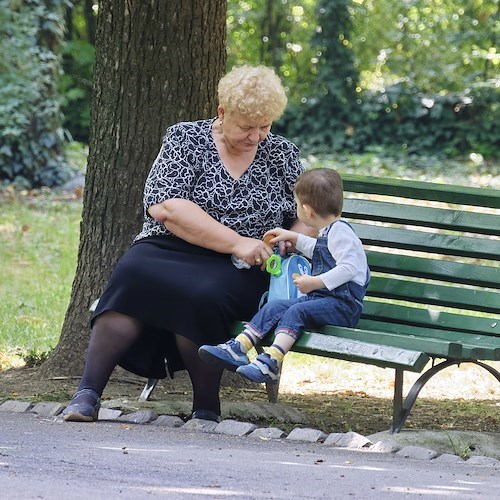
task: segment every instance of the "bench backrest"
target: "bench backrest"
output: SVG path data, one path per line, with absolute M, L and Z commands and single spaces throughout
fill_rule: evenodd
M 372 275 L 359 328 L 386 331 L 392 328 L 394 332 L 413 335 L 415 327 L 419 327 L 419 335 L 433 337 L 440 336 L 444 339 L 456 341 L 462 348 L 461 356 L 472 359 L 500 360 L 500 191 L 413 181 L 352 176 L 344 175 L 345 200 L 343 213 L 363 242 L 367 252 Z

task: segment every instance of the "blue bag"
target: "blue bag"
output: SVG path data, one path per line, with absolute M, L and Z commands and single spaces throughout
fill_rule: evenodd
M 269 290 L 264 293 L 260 301 L 259 309 L 267 302 L 278 299 L 289 299 L 296 298 L 303 295 L 293 283 L 293 274 L 311 275 L 311 266 L 309 260 L 300 255 L 294 254 L 284 257 L 274 253 L 266 262 L 266 269 L 271 275 Z

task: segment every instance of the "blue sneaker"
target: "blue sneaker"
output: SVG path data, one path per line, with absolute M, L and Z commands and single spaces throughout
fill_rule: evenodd
M 258 355 L 255 361 L 245 366 L 238 367 L 236 371 L 237 373 L 254 382 L 263 383 L 278 383 L 280 368 L 276 359 L 270 357 L 268 353 L 263 353 Z
M 209 363 L 217 365 L 231 371 L 236 371 L 237 368 L 248 364 L 249 360 L 246 354 L 241 349 L 241 344 L 234 339 L 231 339 L 225 343 L 213 346 L 214 345 L 204 345 L 199 348 L 198 353 L 201 359 Z

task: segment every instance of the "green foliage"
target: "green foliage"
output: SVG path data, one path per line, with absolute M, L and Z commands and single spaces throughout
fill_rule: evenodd
M 309 153 L 321 153 L 346 150 L 357 152 L 366 151 L 375 146 L 404 151 L 410 154 L 432 153 L 453 157 L 474 153 L 493 158 L 498 155 L 498 145 L 500 114 L 499 101 L 500 87 L 496 81 L 473 84 L 463 91 L 443 94 L 424 94 L 404 81 L 395 83 L 379 91 L 367 91 L 360 93 L 355 106 L 351 108 L 352 116 L 347 128 L 334 117 L 322 121 L 323 128 L 317 126 L 317 114 L 306 108 L 292 108 L 294 118 L 288 130 L 292 139 Z
M 40 352 L 36 350 L 28 351 L 24 356 L 25 366 L 29 368 L 30 367 L 36 367 L 42 365 L 45 360 L 49 357 L 51 351 Z
M 0 180 L 11 182 L 27 187 L 46 186 L 54 186 L 65 181 L 69 173 L 61 148 L 64 137 L 61 125 L 62 120 L 55 83 L 57 73 L 59 68 L 57 55 L 58 43 L 61 38 L 63 27 L 58 13 L 64 0 L 27 0 L 23 1 L 0 0 Z
M 93 69 L 95 57 L 95 35 L 97 12 L 93 7 L 95 2 L 79 0 L 74 0 L 66 5 L 65 11 L 66 27 L 66 42 L 61 51 L 63 72 L 60 76 L 58 84 L 62 99 L 61 108 L 64 115 L 64 126 L 74 140 L 88 143 L 90 126 L 90 106 L 92 90 Z
M 227 8 L 227 28 L 228 32 L 227 61 L 228 68 L 245 64 L 264 64 L 274 67 L 283 78 L 288 89 L 288 94 L 290 102 L 298 102 L 307 90 L 316 61 L 316 52 L 309 42 L 317 26 L 315 11 L 316 0 L 304 0 L 296 2 L 285 0 L 229 0 Z
M 495 157 L 499 132 L 499 88 L 496 82 L 490 81 L 472 85 L 463 91 L 443 94 L 425 94 L 404 82 L 398 82 L 378 92 L 366 92 L 361 100 L 352 131 L 352 145 L 354 150 L 363 150 L 370 145 L 391 146 L 398 146 L 410 153 L 434 152 L 452 156 L 476 153 L 491 157 Z
M 92 89 L 93 66 L 94 62 L 95 52 L 93 45 L 85 40 L 72 40 L 65 44 L 62 51 L 64 71 L 60 76 L 59 81 L 59 91 L 62 97 L 61 108 L 64 115 L 64 126 L 69 132 L 71 136 L 74 140 L 88 142 L 89 131 L 90 127 L 90 105 Z
M 297 103 L 307 92 L 308 87 L 315 84 L 319 55 L 315 49 L 313 39 L 323 36 L 329 21 L 348 30 L 345 42 L 352 51 L 355 67 L 360 76 L 360 88 L 365 89 L 379 89 L 404 80 L 421 91 L 434 93 L 459 91 L 473 84 L 495 78 L 500 60 L 497 47 L 499 12 L 499 2 L 488 0 L 388 0 L 383 2 L 372 0 L 353 0 L 344 2 L 316 0 L 228 0 L 228 66 L 246 63 L 261 63 L 273 65 L 281 74 L 290 88 L 291 100 Z M 271 28 L 279 35 L 272 37 Z M 332 45 L 339 41 L 334 38 L 330 41 Z
M 498 2 L 489 0 L 387 0 L 383 2 L 372 0 L 359 0 L 352 3 L 350 10 L 353 17 L 353 41 L 362 88 L 382 88 L 404 79 L 424 93 L 431 93 L 460 91 L 470 85 L 493 78 L 499 61 L 496 45 L 498 33 Z
M 290 104 L 283 119 L 274 125 L 274 131 L 288 136 L 308 152 L 335 151 L 362 151 L 375 145 L 414 151 L 428 150 L 436 153 L 452 155 L 474 152 L 489 156 L 497 155 L 498 89 L 494 74 L 499 58 L 495 46 L 495 27 L 498 20 L 498 4 L 485 0 L 391 0 L 382 3 L 371 0 L 316 0 L 312 1 L 230 0 L 228 4 L 228 64 L 259 63 L 274 65 L 287 86 Z M 283 38 L 268 36 L 272 24 Z M 286 47 L 301 47 L 295 54 Z
M 351 17 L 347 8 L 351 0 L 318 0 L 317 14 L 318 26 L 311 42 L 317 53 L 317 64 L 314 70 L 315 76 L 309 87 L 307 96 L 303 96 L 300 103 L 290 105 L 281 125 L 286 134 L 298 140 L 303 146 L 314 149 L 326 146 L 331 149 L 340 150 L 350 146 L 350 133 L 356 102 L 357 74 L 354 64 L 354 57 L 350 39 Z

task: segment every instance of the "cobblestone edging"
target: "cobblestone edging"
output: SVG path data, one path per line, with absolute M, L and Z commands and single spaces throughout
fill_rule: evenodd
M 401 446 L 390 441 L 379 441 L 372 443 L 370 439 L 355 432 L 337 433 L 327 434 L 320 430 L 309 428 L 295 428 L 288 435 L 278 427 L 258 428 L 255 424 L 229 419 L 225 419 L 219 423 L 198 419 L 192 419 L 186 422 L 177 416 L 167 415 L 160 415 L 147 411 L 138 411 L 124 414 L 121 410 L 110 409 L 102 407 L 99 413 L 99 420 L 116 421 L 137 424 L 146 424 L 206 432 L 211 432 L 227 435 L 263 439 L 286 439 L 292 441 L 299 441 L 317 443 L 323 446 L 332 446 L 355 450 L 380 453 L 391 453 L 404 458 L 426 460 L 442 463 L 457 464 L 461 463 L 477 466 L 500 467 L 500 460 L 491 457 L 481 456 L 474 456 L 466 460 L 456 455 L 446 453 L 442 454 L 433 450 L 418 446 Z M 35 403 L 13 400 L 8 400 L 0 405 L 0 412 L 9 412 L 18 413 L 29 412 L 44 417 L 58 417 L 66 406 L 60 403 L 46 402 Z

